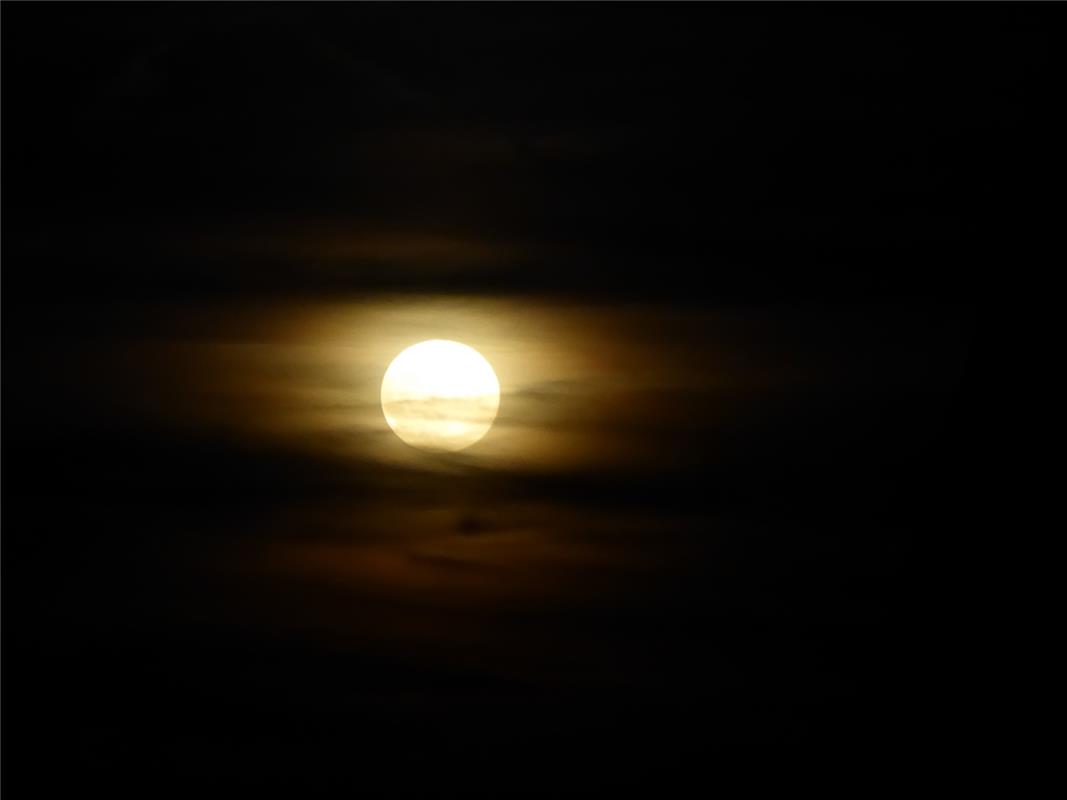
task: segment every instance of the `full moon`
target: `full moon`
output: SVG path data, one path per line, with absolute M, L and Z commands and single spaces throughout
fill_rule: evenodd
M 498 411 L 500 396 L 499 382 L 489 362 L 474 349 L 459 342 L 436 339 L 412 345 L 395 357 L 384 375 L 381 390 L 381 404 L 386 421 L 400 439 L 417 448 L 430 451 L 459 451 L 479 441 L 490 429 Z

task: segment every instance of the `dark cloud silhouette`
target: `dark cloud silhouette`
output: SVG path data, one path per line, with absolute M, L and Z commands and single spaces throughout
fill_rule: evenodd
M 952 588 L 942 563 L 982 510 L 973 497 L 988 420 L 972 406 L 988 384 L 981 321 L 1000 317 L 1005 290 L 1027 266 L 1026 244 L 1057 208 L 1041 194 L 1056 135 L 1055 6 L 778 6 L 767 5 L 3 4 L 4 514 L 6 777 L 63 795 L 104 787 L 110 795 L 318 788 L 352 793 L 614 794 L 623 787 L 666 796 L 734 768 L 793 775 L 790 763 L 883 776 L 942 746 L 929 709 L 941 706 L 945 639 L 936 609 Z M 468 452 L 429 455 L 405 446 L 386 427 L 377 398 L 384 368 L 403 347 L 427 338 L 458 338 L 484 353 L 499 375 L 503 396 L 494 429 Z

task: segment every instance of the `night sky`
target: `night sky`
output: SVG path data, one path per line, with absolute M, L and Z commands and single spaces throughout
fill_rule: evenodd
M 209 794 L 321 789 L 366 796 L 607 794 L 639 786 L 649 797 L 802 774 L 867 787 L 939 766 L 960 718 L 954 646 L 960 544 L 983 513 L 974 493 L 988 439 L 973 400 L 994 380 L 984 366 L 989 321 L 998 319 L 1027 243 L 1055 218 L 1046 198 L 1064 73 L 1052 47 L 1065 15 L 1057 5 L 491 4 L 76 4 L 2 4 L 4 781 L 31 796 Z M 428 338 L 459 339 L 487 356 L 503 387 L 499 417 L 486 438 L 458 454 L 425 453 L 405 445 L 386 426 L 377 397 L 386 366 L 406 346 Z

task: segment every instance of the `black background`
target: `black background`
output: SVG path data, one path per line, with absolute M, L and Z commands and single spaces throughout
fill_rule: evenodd
M 979 527 L 986 420 L 974 407 L 987 388 L 985 324 L 1004 316 L 1029 246 L 1054 219 L 1052 143 L 1062 75 L 1052 50 L 1061 8 L 1024 5 L 785 5 L 3 4 L 4 692 L 5 786 L 34 795 L 53 787 L 146 794 L 310 786 L 391 795 L 413 792 L 510 794 L 635 787 L 665 793 L 691 782 L 712 789 L 739 773 L 752 781 L 808 776 L 876 784 L 947 766 L 968 722 L 966 670 L 954 659 L 969 611 L 958 582 L 970 533 Z M 786 397 L 775 427 L 739 433 L 752 455 L 743 465 L 695 467 L 627 480 L 592 474 L 507 484 L 552 503 L 670 516 L 714 501 L 750 534 L 677 547 L 675 576 L 665 585 L 632 587 L 646 601 L 590 623 L 590 634 L 650 654 L 642 666 L 575 685 L 548 675 L 521 684 L 325 642 L 194 624 L 143 602 L 185 582 L 181 564 L 158 568 L 171 540 L 207 520 L 244 535 L 260 515 L 294 500 L 360 493 L 359 477 L 338 485 L 326 467 L 148 428 L 39 390 L 57 342 L 138 334 L 127 311 L 162 300 L 223 303 L 268 298 L 370 295 L 384 290 L 649 302 L 666 309 L 724 308 L 788 319 L 825 308 L 825 325 L 808 324 L 806 345 L 849 364 L 867 347 L 909 358 L 936 351 L 928 403 L 834 382 L 821 402 Z M 492 269 L 333 270 L 279 251 L 255 266 L 201 242 L 345 222 L 402 236 L 410 230 L 520 244 L 517 257 Z M 66 610 L 88 591 L 122 614 L 90 625 Z M 761 616 L 730 601 L 748 585 L 772 587 Z M 783 456 L 800 441 L 828 454 L 814 472 Z M 285 679 L 308 690 L 273 702 L 258 687 Z M 869 317 L 864 338 L 849 342 L 839 320 Z M 718 678 L 694 674 L 720 652 L 731 653 Z M 328 700 L 353 683 L 367 692 L 359 704 Z M 545 635 L 579 626 L 563 610 Z M 700 449 L 701 433 L 664 446 Z M 816 559 L 803 542 L 817 534 L 824 549 Z M 889 319 L 914 319 L 904 340 Z M 681 347 L 712 347 L 699 333 Z

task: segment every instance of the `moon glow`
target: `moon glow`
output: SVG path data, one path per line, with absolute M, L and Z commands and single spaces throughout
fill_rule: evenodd
M 411 446 L 428 451 L 459 451 L 479 441 L 492 426 L 499 407 L 500 391 L 498 379 L 488 361 L 473 348 L 455 341 L 435 339 L 412 345 L 396 356 L 385 373 L 381 389 L 381 404 L 386 421 L 397 436 Z

